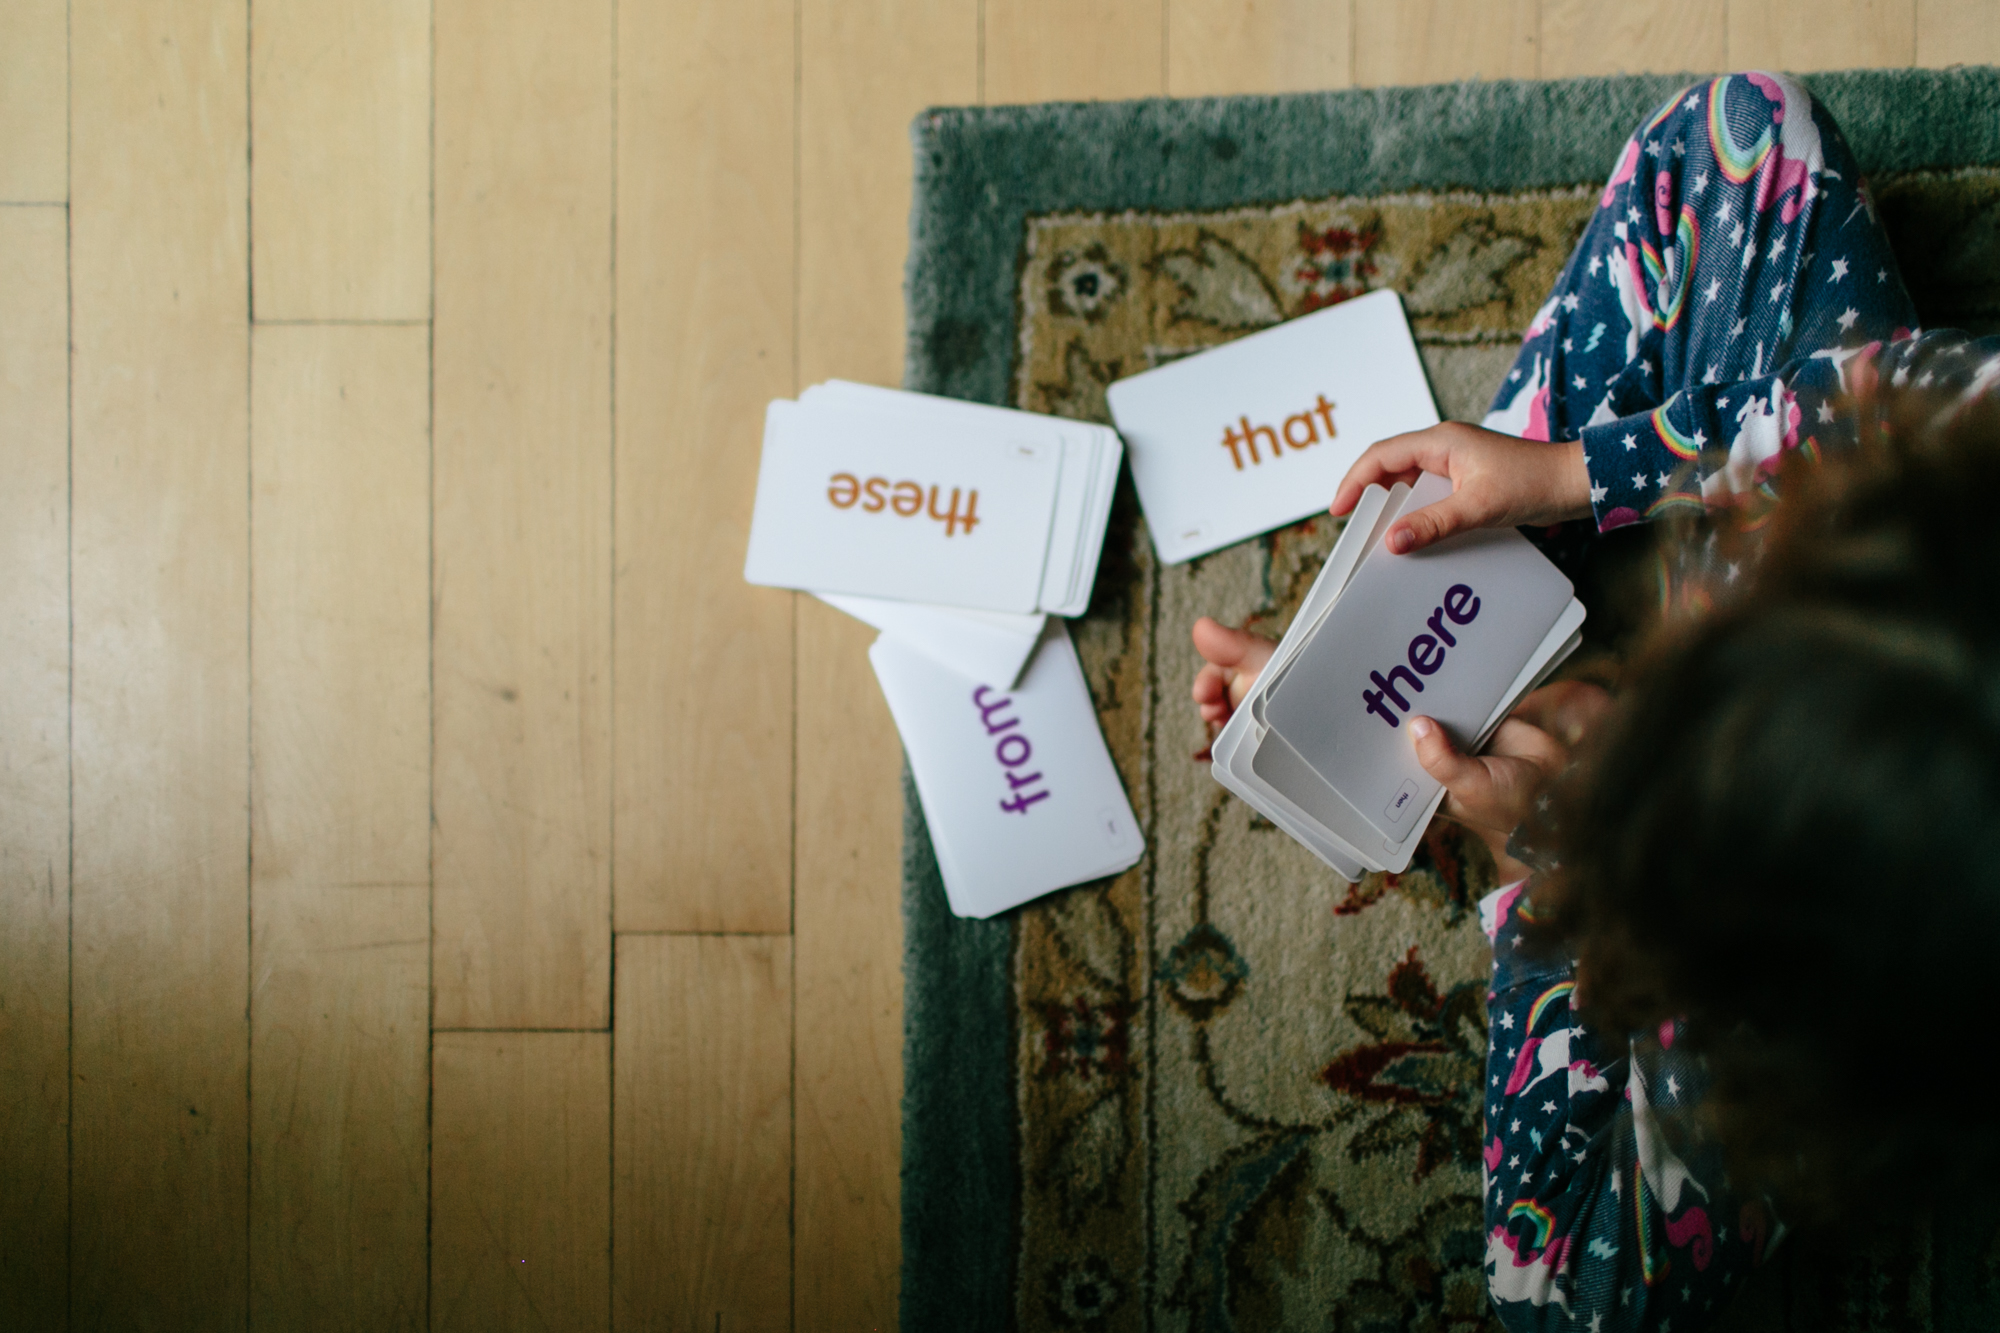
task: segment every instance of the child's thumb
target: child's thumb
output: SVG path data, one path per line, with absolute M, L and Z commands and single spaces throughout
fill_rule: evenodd
M 1392 527 L 1385 540 L 1392 554 L 1403 554 L 1420 549 L 1457 533 L 1480 525 L 1480 520 L 1461 490 L 1442 500 L 1401 516 Z
M 1485 771 L 1478 761 L 1460 753 L 1442 726 L 1426 716 L 1411 718 L 1410 726 L 1417 758 L 1426 771 L 1453 795 L 1463 799 L 1470 795 Z

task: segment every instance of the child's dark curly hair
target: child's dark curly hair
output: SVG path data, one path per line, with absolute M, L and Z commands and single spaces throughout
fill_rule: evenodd
M 1604 1031 L 1643 1033 L 1682 1016 L 1686 1041 L 1706 1055 L 1715 1080 L 1704 1113 L 1725 1144 L 1738 1185 L 1769 1190 L 1792 1218 L 1830 1217 L 1885 1198 L 1916 1202 L 1993 1151 L 2000 1111 L 1971 1077 L 2000 1018 L 2000 514 L 2000 406 L 1989 393 L 1964 396 L 1966 347 L 1926 352 L 1854 403 L 1857 447 L 1822 466 L 1787 464 L 1783 496 L 1755 559 L 1727 563 L 1731 543 L 1748 550 L 1743 525 L 1721 533 L 1711 608 L 1664 625 L 1636 664 L 1616 709 L 1554 796 L 1557 868 L 1533 890 L 1539 933 L 1576 957 L 1584 1014 Z

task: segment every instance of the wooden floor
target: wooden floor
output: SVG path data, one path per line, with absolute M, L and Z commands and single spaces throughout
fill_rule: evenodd
M 1436 0 L 125 0 L 3 0 L 0 25 L 0 1321 L 21 1329 L 882 1329 L 896 1324 L 900 987 L 898 742 L 863 657 L 869 632 L 813 602 L 739 581 L 763 402 L 828 376 L 898 381 L 910 118 L 924 104 L 1200 94 L 1628 70 L 1928 64 L 2000 59 L 2000 6 L 1925 0 Z

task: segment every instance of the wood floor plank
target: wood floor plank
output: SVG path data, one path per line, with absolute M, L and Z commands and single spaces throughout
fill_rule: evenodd
M 78 0 L 73 6 L 73 692 L 74 860 L 72 1314 L 78 1328 L 179 1328 L 239 1325 L 245 1317 L 247 1158 L 247 314 L 245 8 L 240 0 Z
M 796 985 L 794 1304 L 796 1328 L 894 1329 L 898 1315 L 901 1052 L 901 747 L 865 655 L 874 631 L 807 597 L 798 606 L 795 940 Z M 836 376 L 889 385 L 900 383 L 904 333 L 901 280 L 907 249 L 911 165 L 907 126 L 925 105 L 974 103 L 978 96 L 978 0 L 879 0 L 871 4 L 821 3 L 801 7 L 800 380 L 804 385 Z M 863 66 L 876 77 L 852 77 Z
M 1064 100 L 1104 100 L 1162 95 L 1166 86 L 1164 6 L 1157 0 L 984 0 L 984 101 L 995 104 Z
M 437 1033 L 433 1061 L 431 1265 L 431 1328 L 439 1333 L 462 1329 L 473 1333 L 600 1333 L 610 1324 L 611 1158 L 610 1037 L 605 1033 Z
M 1167 93 L 1176 97 L 1346 88 L 1353 82 L 1352 49 L 1353 0 L 1172 0 L 1168 7 Z
M 610 0 L 440 0 L 436 7 L 437 146 L 435 380 L 435 1016 L 438 1028 L 598 1028 L 609 1022 L 611 431 L 610 410 L 612 73 Z
M 1964 63 L 2000 63 L 2000 0 L 1916 0 L 1916 31 L 1913 64 L 1935 67 Z
M 428 319 L 430 312 L 430 242 L 431 6 L 399 0 L 290 0 L 255 5 L 251 33 L 253 283 L 257 320 L 346 319 Z
M 69 1065 L 69 586 L 67 218 L 60 208 L 0 208 L 0 464 L 8 481 L 0 489 L 0 657 L 0 886 L 0 1145 L 0 1307 L 37 1329 L 63 1327 L 67 1292 Z
M 64 201 L 68 195 L 68 0 L 10 0 L 0 11 L 0 128 L 0 203 Z
M 791 0 L 744 0 L 727 7 L 696 0 L 620 0 L 618 293 L 616 897 L 619 930 L 787 932 L 791 926 L 792 594 L 744 585 L 741 566 L 757 468 L 764 404 L 794 390 L 794 5 Z
M 428 489 L 429 333 L 424 327 L 266 326 L 254 331 L 252 353 L 252 834 L 251 1327 L 275 1329 L 418 1329 L 425 1325 L 429 1047 L 429 750 Z
M 1916 7 L 1911 0 L 1730 0 L 1727 9 L 1727 66 L 1733 69 L 1771 69 L 1795 72 L 1839 68 L 1906 66 L 1916 61 Z
M 1354 81 L 1357 86 L 1424 84 L 1460 79 L 1535 78 L 1538 70 L 1539 0 L 1410 0 L 1401 4 L 1358 4 L 1354 20 Z
M 756 936 L 621 935 L 618 942 L 615 1119 L 614 1328 L 706 1333 L 714 1329 L 782 1329 L 790 1326 L 791 1026 L 791 940 Z M 844 1327 L 816 1314 L 804 1327 Z
M 1650 72 L 1720 72 L 1725 65 L 1728 0 L 1658 0 L 1641 6 L 1614 0 L 1542 0 L 1540 27 L 1540 76 L 1546 78 Z
M 799 772 L 796 967 L 796 1328 L 894 1329 L 897 1321 L 900 1266 L 900 1105 L 902 1092 L 901 745 L 865 654 L 875 631 L 810 598 L 800 600 Z

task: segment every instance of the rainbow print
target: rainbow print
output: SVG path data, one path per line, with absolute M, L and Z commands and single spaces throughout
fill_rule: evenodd
M 1662 1252 L 1651 1220 L 1650 1193 L 1646 1186 L 1640 1166 L 1635 1162 L 1632 1168 L 1632 1198 L 1636 1213 L 1636 1229 L 1643 1281 L 1650 1288 L 1666 1278 L 1671 1270 L 1671 1259 Z
M 1724 97 L 1731 76 L 1721 76 L 1710 85 L 1708 124 L 1710 143 L 1718 167 L 1726 179 L 1735 184 L 1742 184 L 1750 180 L 1763 166 L 1774 145 L 1774 126 L 1767 124 L 1760 136 L 1747 147 L 1736 145 L 1723 118 Z
M 1675 492 L 1657 500 L 1646 509 L 1645 518 L 1649 520 L 1664 515 L 1679 512 L 1697 514 L 1705 512 L 1706 504 L 1700 496 L 1685 492 Z
M 1509 1208 L 1508 1218 L 1510 1225 L 1515 1218 L 1526 1217 L 1534 1224 L 1535 1232 L 1533 1243 L 1534 1250 L 1539 1251 L 1546 1249 L 1553 1227 L 1554 1220 L 1553 1213 L 1542 1204 L 1532 1199 L 1519 1199 Z
M 1535 1031 L 1546 1008 L 1555 1001 L 1567 997 L 1574 991 L 1575 984 L 1572 980 L 1556 984 L 1542 993 L 1535 1001 L 1530 1010 L 1527 1026 L 1528 1033 Z
M 1640 247 L 1642 263 L 1649 281 L 1659 294 L 1652 316 L 1653 325 L 1660 330 L 1672 329 L 1684 311 L 1699 253 L 1700 241 L 1699 223 L 1691 207 L 1683 205 L 1676 228 L 1676 245 L 1682 261 L 1675 290 L 1669 299 L 1662 286 L 1667 274 L 1666 263 L 1661 251 L 1649 241 L 1642 241 Z
M 1699 445 L 1691 436 L 1685 435 L 1673 426 L 1667 416 L 1667 410 L 1678 398 L 1677 394 L 1674 399 L 1654 410 L 1650 415 L 1656 434 L 1663 445 L 1678 458 L 1691 461 L 1699 456 Z

